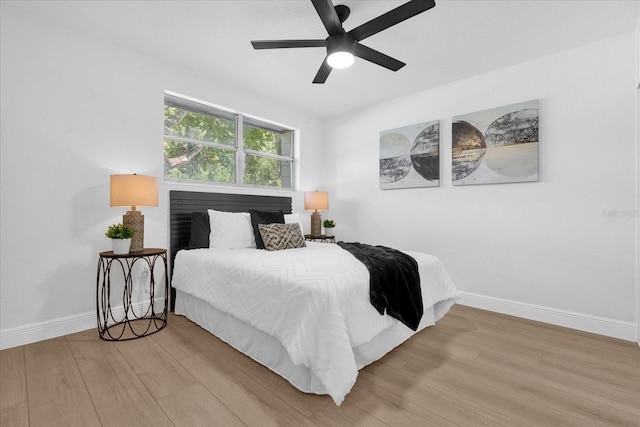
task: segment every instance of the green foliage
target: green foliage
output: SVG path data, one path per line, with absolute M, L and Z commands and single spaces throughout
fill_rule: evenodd
M 235 121 L 223 118 L 192 112 L 175 107 L 165 106 L 165 133 L 166 137 L 164 141 L 165 165 L 165 177 L 176 179 L 186 179 L 227 183 L 235 183 L 235 150 L 214 147 L 171 139 L 172 136 L 186 138 L 193 140 L 204 141 L 234 147 L 236 130 Z
M 275 159 L 270 159 L 270 158 L 247 155 L 245 163 L 244 182 L 245 184 L 254 185 L 261 185 L 273 187 L 282 187 L 282 181 L 281 162 Z
M 323 226 L 326 228 L 335 228 L 336 224 L 333 220 L 328 219 L 323 221 Z
M 182 137 L 197 140 L 206 141 L 233 147 L 235 143 L 236 126 L 235 121 L 230 119 L 197 113 L 185 110 L 175 107 L 165 106 L 165 135 Z
M 104 234 L 109 238 L 114 239 L 127 239 L 132 238 L 134 233 L 132 229 L 121 224 L 113 224 L 108 227 L 108 231 Z
M 236 124 L 234 120 L 202 113 L 189 111 L 165 104 L 165 138 L 164 142 L 165 164 L 165 177 L 172 179 L 181 179 L 234 184 L 236 180 Z M 244 184 L 277 187 L 285 186 L 290 186 L 291 162 L 252 154 L 246 154 L 244 168 Z M 244 149 L 266 154 L 287 156 L 291 156 L 292 136 L 290 131 L 279 132 L 245 124 L 243 128 L 244 142 Z M 199 144 L 194 141 L 205 141 L 216 145 Z M 176 139 L 172 137 L 186 138 L 194 142 Z
M 165 177 L 175 179 L 185 179 L 216 182 L 223 183 L 235 183 L 235 153 L 234 151 L 176 141 L 172 141 L 164 140 L 165 154 Z M 173 158 L 180 158 L 181 156 L 189 159 L 177 165 L 172 165 L 168 164 L 167 160 Z

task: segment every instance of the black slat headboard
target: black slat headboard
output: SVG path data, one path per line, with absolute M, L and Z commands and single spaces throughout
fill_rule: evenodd
M 191 214 L 195 211 L 205 211 L 209 209 L 230 212 L 246 212 L 252 209 L 267 211 L 282 211 L 287 214 L 292 212 L 292 197 L 220 193 L 177 191 L 170 191 L 170 271 L 172 271 L 173 262 L 178 251 L 187 247 L 189 242 L 191 225 Z M 171 291 L 171 310 L 174 310 L 175 292 L 172 286 Z

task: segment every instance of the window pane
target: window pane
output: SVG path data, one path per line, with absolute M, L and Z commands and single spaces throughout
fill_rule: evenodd
M 285 188 L 292 188 L 292 162 L 257 156 L 247 154 L 245 157 L 245 164 L 244 183 L 250 185 L 254 185 Z
M 235 146 L 236 129 L 235 120 L 227 117 L 218 116 L 201 112 L 189 111 L 185 109 L 170 105 L 165 105 L 165 127 L 164 132 L 166 136 L 177 136 L 232 146 Z
M 251 117 L 203 102 L 184 98 L 171 94 L 165 94 L 164 112 L 165 116 L 164 131 L 165 176 L 166 180 L 179 180 L 254 186 L 293 189 L 294 147 L 295 130 L 257 118 Z M 238 130 L 237 123 L 242 123 L 243 128 Z M 244 165 L 240 165 L 239 161 L 244 161 Z
M 255 151 L 290 157 L 292 154 L 292 148 L 293 132 L 289 130 L 274 130 L 252 125 L 245 124 L 243 128 L 244 138 L 244 148 Z
M 164 142 L 165 164 L 165 178 L 178 180 L 179 179 L 194 180 L 224 183 L 235 183 L 235 151 L 195 144 L 165 139 Z

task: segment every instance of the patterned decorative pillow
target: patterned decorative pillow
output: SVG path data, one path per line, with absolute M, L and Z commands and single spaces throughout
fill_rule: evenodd
M 265 249 L 269 251 L 274 251 L 286 249 L 306 247 L 304 235 L 303 237 L 299 224 L 288 224 L 274 223 L 272 224 L 258 224 L 259 230 L 265 245 Z

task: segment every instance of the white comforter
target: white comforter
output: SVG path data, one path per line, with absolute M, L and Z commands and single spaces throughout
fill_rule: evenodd
M 174 263 L 172 284 L 176 289 L 204 300 L 211 305 L 277 338 L 288 352 L 293 363 L 307 366 L 316 374 L 336 403 L 340 404 L 355 382 L 357 375 L 357 368 L 352 349 L 367 342 L 398 321 L 386 315 L 381 316 L 369 302 L 369 272 L 362 263 L 337 245 L 307 242 L 307 247 L 273 252 L 253 249 L 236 249 L 230 250 L 198 249 L 178 252 Z M 437 258 L 423 253 L 405 252 L 416 259 L 419 265 L 424 308 L 430 307 L 438 302 L 457 297 L 457 292 L 447 272 Z

